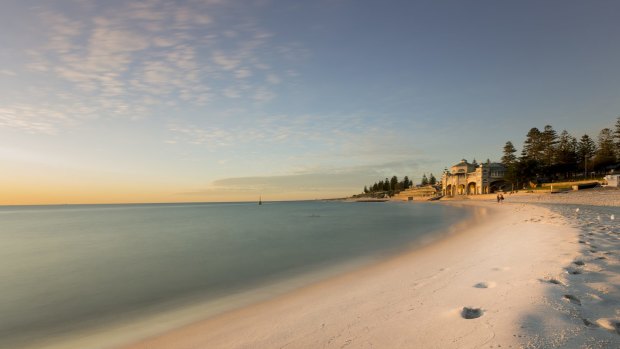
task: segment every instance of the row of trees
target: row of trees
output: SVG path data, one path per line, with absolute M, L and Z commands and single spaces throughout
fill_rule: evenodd
M 546 125 L 542 131 L 537 128 L 530 129 L 526 136 L 520 156 L 516 155 L 517 151 L 513 143 L 509 141 L 505 144 L 501 161 L 507 169 L 506 179 L 512 182 L 519 182 L 523 183 L 543 178 L 547 180 L 568 179 L 595 174 L 603 174 L 611 167 L 615 166 L 620 160 L 620 117 L 618 117 L 614 129 L 605 128 L 600 131 L 596 141 L 586 134 L 577 139 L 565 130 L 558 134 L 551 125 Z
M 387 192 L 390 196 L 391 195 L 410 188 L 414 186 L 414 182 L 407 177 L 409 176 L 405 176 L 402 181 L 399 181 L 398 177 L 394 175 L 391 179 L 385 178 L 385 180 L 379 181 L 369 186 L 364 186 L 363 193 L 366 194 L 383 193 Z M 421 186 L 430 185 L 434 185 L 438 182 L 432 172 L 428 178 L 424 173 L 420 183 Z

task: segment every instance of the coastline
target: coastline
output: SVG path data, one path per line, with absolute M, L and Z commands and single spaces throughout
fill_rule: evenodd
M 566 270 L 576 259 L 581 258 L 580 230 L 565 218 L 547 208 L 517 203 L 496 204 L 482 201 L 446 203 L 474 206 L 483 222 L 420 249 L 371 266 L 307 286 L 276 298 L 235 310 L 133 343 L 123 348 L 180 348 L 209 347 L 214 348 L 331 347 L 388 347 L 465 348 L 483 345 L 509 347 L 536 347 L 536 343 L 547 343 L 534 326 L 543 323 L 551 327 L 565 323 L 554 318 L 548 310 L 557 297 L 562 304 L 575 301 L 554 293 L 559 286 L 550 281 L 557 280 L 567 286 Z M 463 307 L 481 308 L 483 313 L 478 319 L 464 319 L 461 315 Z M 617 335 L 603 329 L 597 334 L 601 341 L 613 341 Z M 609 320 L 606 326 L 613 326 L 613 320 Z
M 231 289 L 217 297 L 202 297 L 198 292 L 196 297 L 177 298 L 170 301 L 162 300 L 152 306 L 130 311 L 120 308 L 118 312 L 110 312 L 114 317 L 104 318 L 102 313 L 91 322 L 88 318 L 60 331 L 49 331 L 50 335 L 4 337 L 0 347 L 13 348 L 18 347 L 58 349 L 75 348 L 114 348 L 194 323 L 236 309 L 269 300 L 330 278 L 369 266 L 422 245 L 430 244 L 452 233 L 456 222 L 470 220 L 472 210 L 423 205 L 367 205 L 361 206 L 338 203 L 334 206 L 348 208 L 344 211 L 332 211 L 334 204 L 321 204 L 317 207 L 313 206 L 298 210 L 292 207 L 296 213 L 289 217 L 302 217 L 301 221 L 317 227 L 324 226 L 323 236 L 339 233 L 342 228 L 344 238 L 330 238 L 334 247 L 328 246 L 313 254 L 330 257 L 329 248 L 337 254 L 339 259 L 326 259 L 317 267 L 312 267 L 308 258 L 303 262 L 306 266 L 293 272 L 262 279 L 261 283 L 256 283 L 246 288 Z M 371 214 L 380 215 L 371 222 L 360 218 L 360 214 L 367 215 Z M 237 274 L 233 266 L 225 272 L 232 277 L 239 277 L 248 273 Z M 365 253 L 352 254 L 355 246 L 367 246 Z M 302 234 L 296 234 L 295 241 L 304 241 Z M 292 228 L 300 219 L 293 222 L 288 222 L 287 226 Z M 120 279 L 116 284 L 122 287 L 127 283 Z M 352 221 L 346 212 L 356 213 L 350 217 L 362 225 Z M 296 251 L 295 245 L 289 245 L 294 249 L 281 249 L 285 251 Z M 315 218 L 313 212 L 323 217 L 320 221 Z M 381 241 L 397 241 L 391 245 Z M 83 297 L 80 301 L 86 301 L 89 297 Z M 279 249 L 286 244 L 278 243 Z M 161 287 L 167 287 L 165 283 L 160 283 Z M 202 280 L 199 276 L 193 280 Z M 325 220 L 330 226 L 325 227 Z M 344 234 L 346 228 L 350 233 Z M 185 271 L 175 268 L 179 272 Z

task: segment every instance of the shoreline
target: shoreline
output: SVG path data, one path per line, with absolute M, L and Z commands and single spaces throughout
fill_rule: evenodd
M 508 203 L 501 205 L 479 201 L 444 203 L 475 207 L 481 218 L 493 218 L 422 248 L 371 266 L 310 285 L 275 298 L 235 310 L 133 343 L 122 348 L 189 348 L 196 347 L 231 348 L 308 347 L 407 347 L 450 348 L 479 346 L 483 344 L 522 347 L 524 342 L 535 343 L 537 337 L 523 328 L 525 314 L 543 314 L 547 305 L 545 295 L 553 280 L 560 279 L 568 266 L 579 256 L 578 236 L 580 232 L 564 218 L 548 209 L 526 204 Z M 464 319 L 461 315 L 463 307 L 482 308 L 482 316 L 476 319 Z
M 199 297 L 177 301 L 161 303 L 144 312 L 136 312 L 134 317 L 120 318 L 116 321 L 103 321 L 98 323 L 78 325 L 64 334 L 33 341 L 23 340 L 19 338 L 7 344 L 6 348 L 13 347 L 59 349 L 72 348 L 117 348 L 121 346 L 165 333 L 233 311 L 282 297 L 306 288 L 359 270 L 368 268 L 425 246 L 441 240 L 452 234 L 461 227 L 462 222 L 455 222 L 451 224 L 445 224 L 440 228 L 433 228 L 431 234 L 422 234 L 406 244 L 379 253 L 364 255 L 332 264 L 325 264 L 323 268 L 313 270 L 309 269 L 298 275 L 290 275 L 285 278 L 266 279 L 265 282 L 251 288 L 237 290 L 216 299 L 203 300 Z M 461 221 L 469 222 L 474 219 L 471 209 L 464 209 Z

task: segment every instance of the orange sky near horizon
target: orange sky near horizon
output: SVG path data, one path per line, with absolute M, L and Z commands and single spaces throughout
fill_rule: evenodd
M 9 176 L 3 171 L 5 175 L 0 177 L 0 205 L 49 205 L 74 204 L 150 203 L 179 202 L 237 202 L 258 200 L 260 195 L 264 201 L 281 201 L 318 199 L 350 196 L 349 192 L 334 192 L 324 191 L 312 193 L 306 191 L 268 190 L 261 192 L 253 190 L 232 190 L 225 188 L 209 186 L 203 191 L 195 192 L 195 186 L 145 180 L 104 178 L 83 177 L 79 174 L 59 176 L 39 171 L 23 173 L 19 176 Z
M 47 185 L 43 184 L 31 185 L 17 185 L 4 183 L 1 189 L 0 206 L 9 205 L 51 205 L 74 204 L 107 204 L 140 203 L 207 202 L 235 202 L 254 201 L 248 197 L 255 195 L 244 193 L 229 193 L 197 195 L 193 194 L 159 192 L 146 187 L 136 187 L 129 185 L 112 186 L 107 184 L 90 186 L 82 185 Z M 305 193 L 266 193 L 261 196 L 264 201 L 283 201 L 317 199 L 337 197 L 333 195 L 329 196 L 310 197 Z M 256 202 L 260 195 L 256 195 Z

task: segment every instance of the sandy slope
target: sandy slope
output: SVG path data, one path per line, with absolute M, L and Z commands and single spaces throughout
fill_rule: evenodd
M 508 203 L 501 205 L 482 202 L 472 202 L 478 209 L 478 215 L 485 222 L 425 248 L 375 266 L 316 284 L 275 299 L 235 311 L 163 334 L 132 345 L 127 348 L 418 348 L 478 348 L 561 347 L 567 344 L 584 342 L 595 347 L 614 347 L 619 336 L 614 332 L 613 313 L 590 328 L 583 323 L 579 311 L 582 286 L 572 284 L 566 270 L 575 260 L 583 258 L 578 229 L 560 215 L 547 209 L 529 205 Z M 472 319 L 463 319 L 463 307 L 482 308 L 482 316 Z M 572 335 L 565 330 L 569 326 L 581 326 Z M 599 319 L 591 316 L 593 323 Z

